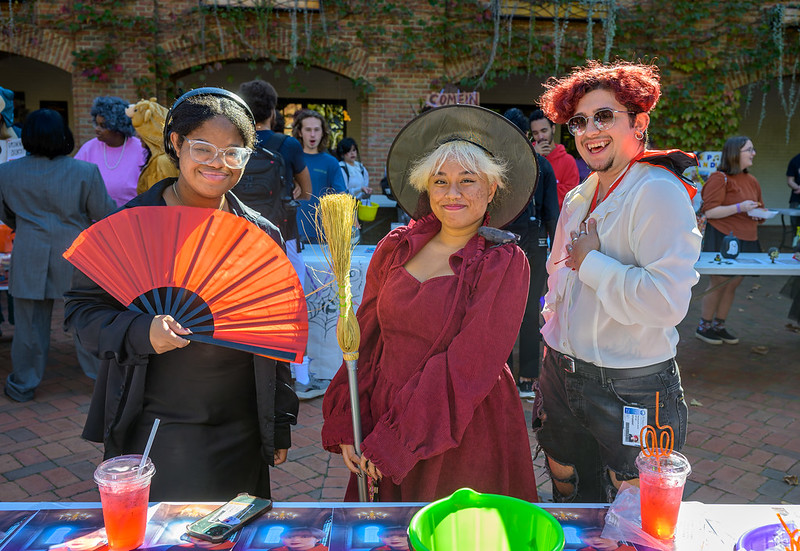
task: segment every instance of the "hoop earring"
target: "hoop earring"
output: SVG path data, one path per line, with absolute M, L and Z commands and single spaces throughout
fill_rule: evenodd
M 644 138 L 644 134 L 642 131 L 638 130 L 636 132 L 635 130 L 634 136 L 637 140 L 642 141 Z

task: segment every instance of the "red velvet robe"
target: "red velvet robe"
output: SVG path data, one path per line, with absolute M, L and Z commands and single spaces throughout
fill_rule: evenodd
M 444 497 L 464 486 L 480 492 L 510 495 L 530 501 L 538 500 L 525 420 L 515 383 L 505 362 L 512 350 L 522 319 L 528 290 L 529 268 L 525 254 L 515 245 L 494 246 L 477 235 L 449 259 L 455 275 L 436 277 L 420 283 L 403 267 L 441 228 L 439 221 L 432 215 L 392 232 L 380 242 L 370 264 L 364 294 L 357 316 L 361 330 L 358 373 L 363 440 L 362 451 L 384 475 L 379 485 L 380 501 L 430 501 Z M 325 449 L 340 454 L 339 443 L 353 444 L 353 437 L 346 366 L 341 366 L 324 397 L 322 440 Z M 357 500 L 356 478 L 353 474 L 344 499 Z

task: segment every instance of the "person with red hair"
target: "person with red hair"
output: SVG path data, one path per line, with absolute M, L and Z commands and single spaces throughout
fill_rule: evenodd
M 674 430 L 674 449 L 680 451 L 686 440 L 687 410 L 675 355 L 678 336 L 675 327 L 687 314 L 692 287 L 699 279 L 693 266 L 699 255 L 701 239 L 690 200 L 695 188 L 679 174 L 697 162 L 694 156 L 677 150 L 653 151 L 646 148 L 649 114 L 661 96 L 657 67 L 621 62 L 608 65 L 591 62 L 563 78 L 549 81 L 539 103 L 548 118 L 563 125 L 575 136 L 576 148 L 594 174 L 566 195 L 547 265 L 549 279 L 543 314 L 546 323 L 541 331 L 546 347 L 536 395 L 534 426 L 540 447 L 545 451 L 555 502 L 611 502 L 623 481 L 639 478 L 634 461 L 640 450 L 640 429 L 647 424 L 655 425 L 656 393 L 659 393 L 659 422 Z

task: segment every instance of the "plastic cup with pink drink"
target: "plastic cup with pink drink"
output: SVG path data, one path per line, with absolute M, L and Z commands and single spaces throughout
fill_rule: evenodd
M 641 452 L 636 459 L 636 465 L 639 470 L 639 479 L 642 525 L 643 530 L 654 537 L 665 540 L 674 538 L 684 488 L 687 477 L 692 470 L 686 457 L 677 452 L 673 451 L 666 455 L 646 456 Z
M 112 551 L 129 551 L 137 548 L 144 542 L 147 518 L 150 484 L 155 468 L 149 457 L 140 470 L 141 455 L 123 455 L 105 461 L 98 466 L 94 474 L 94 480 L 98 484 L 109 547 Z

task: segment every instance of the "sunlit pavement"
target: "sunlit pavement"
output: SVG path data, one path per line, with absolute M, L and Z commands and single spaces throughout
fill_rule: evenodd
M 747 277 L 740 287 L 727 326 L 740 337 L 740 345 L 708 346 L 693 336 L 699 313 L 699 300 L 692 303 L 689 314 L 679 328 L 681 338 L 678 357 L 690 410 L 688 442 L 684 450 L 694 469 L 686 486 L 685 499 L 713 503 L 800 503 L 800 486 L 790 484 L 800 473 L 800 335 L 786 328 L 789 300 L 778 293 L 786 277 Z M 53 318 L 53 333 L 47 373 L 32 402 L 19 404 L 0 394 L 0 501 L 99 501 L 92 474 L 101 457 L 101 447 L 81 439 L 80 433 L 88 407 L 92 383 L 77 367 L 72 341 L 61 329 L 62 306 L 58 303 Z M 336 501 L 342 499 L 349 474 L 338 455 L 332 456 L 320 448 L 322 397 L 301 403 L 299 423 L 293 432 L 293 444 L 287 464 L 272 470 L 273 499 L 277 501 Z M 11 368 L 10 352 L 13 329 L 7 322 L 0 325 L 0 376 L 4 381 Z M 550 485 L 540 456 L 535 462 L 541 499 L 550 500 Z M 524 402 L 525 415 L 530 419 L 532 404 Z M 705 277 L 694 291 L 705 289 Z M 535 439 L 530 434 L 531 450 L 535 451 Z

